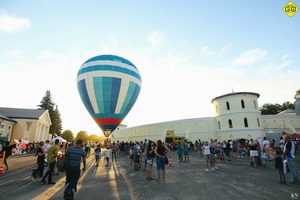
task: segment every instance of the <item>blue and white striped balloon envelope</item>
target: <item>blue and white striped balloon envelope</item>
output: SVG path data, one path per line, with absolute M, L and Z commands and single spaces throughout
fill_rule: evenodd
M 80 96 L 86 108 L 92 117 L 102 130 L 104 134 L 113 132 L 126 116 L 133 106 L 137 99 L 141 88 L 141 76 L 136 66 L 126 59 L 115 55 L 101 55 L 89 59 L 81 65 L 77 75 L 77 85 Z

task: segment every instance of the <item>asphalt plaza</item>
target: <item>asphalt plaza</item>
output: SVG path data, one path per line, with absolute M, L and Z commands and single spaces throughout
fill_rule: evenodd
M 173 199 L 220 199 L 224 200 L 229 199 L 241 199 L 245 200 L 249 199 L 300 199 L 300 184 L 282 184 L 278 183 L 279 179 L 278 173 L 274 167 L 274 161 L 270 161 L 268 167 L 258 166 L 256 167 L 250 166 L 250 157 L 238 158 L 235 153 L 230 161 L 216 162 L 217 170 L 205 172 L 204 158 L 195 155 L 195 152 L 191 152 L 189 162 L 179 163 L 176 153 L 172 152 L 172 159 L 173 166 L 167 168 L 165 181 L 147 180 L 146 173 L 143 169 L 143 162 L 141 171 L 136 171 L 130 167 L 130 161 L 129 156 L 119 156 L 116 162 L 111 163 L 106 168 L 104 157 L 102 156 L 99 167 L 94 167 L 94 159 L 92 155 L 88 159 L 88 166 L 87 171 L 83 173 L 78 185 L 78 191 L 76 195 L 76 199 L 141 199 L 160 199 L 164 200 Z M 62 199 L 64 181 L 63 177 L 56 185 L 56 191 L 49 192 L 44 196 L 42 193 L 40 197 L 54 199 Z M 154 165 L 153 172 L 153 176 L 156 177 L 156 166 Z M 299 174 L 299 155 L 296 159 Z M 286 176 L 287 181 L 291 180 L 289 172 Z

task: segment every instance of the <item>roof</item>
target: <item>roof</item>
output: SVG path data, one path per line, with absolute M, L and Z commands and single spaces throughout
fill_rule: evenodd
M 3 120 L 9 121 L 16 122 L 16 121 L 9 118 L 5 116 L 0 113 L 0 121 Z
M 257 96 L 258 99 L 260 95 L 261 94 L 250 92 L 234 92 L 230 93 L 216 97 L 210 101 L 212 102 L 220 98 L 227 97 L 227 96 L 242 95 L 246 95 L 244 94 L 249 95 L 253 95 Z
M 284 115 L 295 114 L 295 110 L 291 109 L 287 109 L 277 114 L 278 115 Z
M 0 115 L 8 118 L 23 119 L 38 119 L 48 110 L 36 109 L 32 109 L 16 108 L 12 108 L 0 107 Z

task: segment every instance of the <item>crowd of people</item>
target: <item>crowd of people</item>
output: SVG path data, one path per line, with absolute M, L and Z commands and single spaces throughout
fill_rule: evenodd
M 295 156 L 298 145 L 289 134 L 285 134 L 277 144 L 274 140 L 270 142 L 266 137 L 259 139 L 247 141 L 246 139 L 234 141 L 230 140 L 220 142 L 216 140 L 204 141 L 198 140 L 193 143 L 186 141 L 175 144 L 165 143 L 160 140 L 156 141 L 146 140 L 139 142 L 113 142 L 111 145 L 103 146 L 99 143 L 94 143 L 88 142 L 84 144 L 82 140 L 77 140 L 76 143 L 72 142 L 66 143 L 57 139 L 51 144 L 49 140 L 41 141 L 35 146 L 34 153 L 37 158 L 37 167 L 32 173 L 32 179 L 39 177 L 42 183 L 56 184 L 51 178 L 59 173 L 55 163 L 65 154 L 67 159 L 66 176 L 66 185 L 64 193 L 64 199 L 73 199 L 77 188 L 77 183 L 80 176 L 80 166 L 83 161 L 83 166 L 82 170 L 84 171 L 86 167 L 86 158 L 92 154 L 95 156 L 95 167 L 99 167 L 99 163 L 101 159 L 101 155 L 105 155 L 105 166 L 108 167 L 112 162 L 116 162 L 119 156 L 128 156 L 130 160 L 130 166 L 137 171 L 144 169 L 146 173 L 146 179 L 151 180 L 164 181 L 166 178 L 166 165 L 172 165 L 172 152 L 177 154 L 179 163 L 190 162 L 190 153 L 204 158 L 204 165 L 205 171 L 214 171 L 218 169 L 216 165 L 217 160 L 221 162 L 227 161 L 231 161 L 232 152 L 237 151 L 237 158 L 250 157 L 252 166 L 256 167 L 260 165 L 268 168 L 270 161 L 275 160 L 274 166 L 278 171 L 280 183 L 286 183 L 285 174 L 289 171 L 291 175 L 290 183 L 298 183 L 299 179 L 295 160 Z M 1 153 L 6 152 L 5 161 L 5 166 L 9 169 L 6 158 L 11 155 L 11 150 L 15 146 L 7 144 L 0 147 Z M 156 175 L 152 170 L 156 164 Z M 46 167 L 46 173 L 44 173 Z

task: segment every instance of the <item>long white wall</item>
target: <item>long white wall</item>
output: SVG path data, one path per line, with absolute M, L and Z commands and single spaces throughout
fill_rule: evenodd
M 220 141 L 239 138 L 241 137 L 249 139 L 254 139 L 260 136 L 265 136 L 265 133 L 272 129 L 275 132 L 284 131 L 290 133 L 299 132 L 300 128 L 300 116 L 295 114 L 281 115 L 261 115 L 257 100 L 260 94 L 248 92 L 243 92 L 239 93 L 232 93 L 220 96 L 212 100 L 212 103 L 215 107 L 215 117 L 199 118 L 187 119 L 156 123 L 144 125 L 121 129 L 113 132 L 111 136 L 111 141 L 141 141 L 145 139 L 157 140 L 160 139 L 164 140 L 165 136 L 167 130 L 174 130 L 175 134 L 179 136 L 184 136 L 190 140 L 194 141 L 199 139 L 204 140 L 216 139 Z

